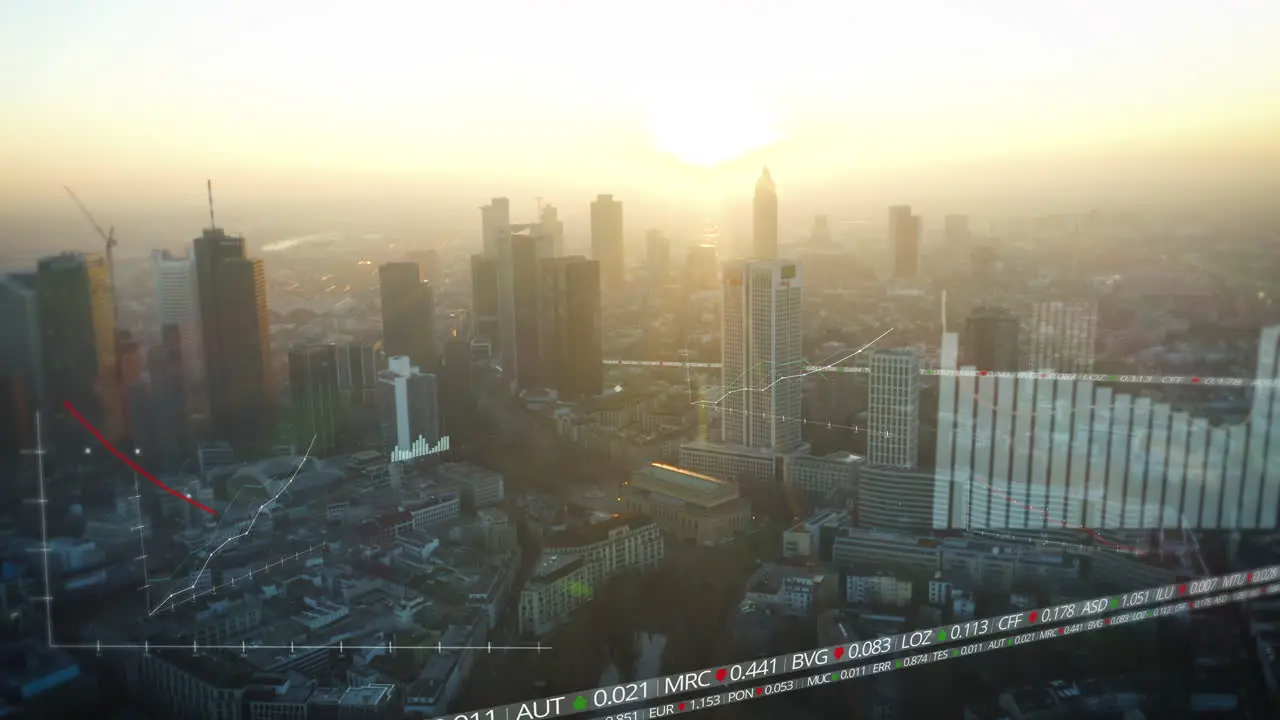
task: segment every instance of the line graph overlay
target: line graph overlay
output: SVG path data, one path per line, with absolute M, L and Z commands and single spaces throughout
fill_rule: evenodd
M 408 650 L 465 651 L 529 651 L 538 652 L 554 650 L 554 646 L 537 643 L 530 645 L 454 645 L 446 646 L 441 643 L 416 645 L 401 645 L 393 643 L 365 644 L 350 644 L 340 641 L 318 644 L 210 644 L 170 644 L 143 642 L 131 643 L 91 641 L 61 642 L 57 640 L 53 616 L 53 584 L 49 556 L 52 551 L 48 533 L 46 478 L 44 472 L 44 457 L 47 453 L 43 446 L 41 416 L 38 411 L 33 415 L 37 446 L 19 451 L 24 455 L 35 456 L 37 460 L 38 495 L 36 499 L 40 515 L 41 543 L 33 550 L 42 554 L 41 571 L 43 582 L 43 595 L 32 599 L 45 605 L 45 645 L 52 649 L 107 651 L 187 651 L 214 650 L 246 653 L 253 650 L 284 651 L 295 652 L 331 649 L 342 651 L 383 650 L 391 651 Z M 259 569 L 251 569 L 246 575 L 233 578 L 199 593 L 190 599 L 202 597 L 252 577 L 255 572 L 261 573 L 326 547 L 326 544 L 317 544 L 297 553 L 265 564 Z M 144 529 L 140 516 L 137 528 L 144 543 Z M 145 563 L 148 556 L 144 544 L 142 554 L 136 559 Z M 140 503 L 140 493 L 133 497 Z M 148 582 L 140 590 L 148 590 Z M 135 491 L 139 487 L 135 478 Z
M 190 586 L 170 593 L 166 598 L 149 610 L 149 615 L 153 616 L 161 610 L 167 608 L 172 609 L 181 603 L 175 600 L 178 596 L 188 593 L 192 593 L 191 601 L 208 593 L 197 593 L 196 589 L 209 564 L 217 554 L 231 542 L 248 536 L 265 509 L 276 502 L 288 489 L 308 459 L 317 437 L 313 435 L 312 439 L 305 452 L 291 476 L 282 485 L 276 494 L 260 505 L 247 526 L 242 532 L 231 536 L 222 541 L 208 556 L 195 576 Z M 221 518 L 217 527 L 221 526 Z
M 832 362 L 824 365 L 808 366 L 801 372 L 776 378 L 768 384 L 760 388 L 742 387 L 722 390 L 723 395 L 715 400 L 699 400 L 694 403 L 716 406 L 721 404 L 724 400 L 735 393 L 751 391 L 760 392 L 766 392 L 782 382 L 790 380 L 799 380 L 808 376 L 832 370 L 838 367 L 843 363 L 863 352 L 892 332 L 894 328 L 890 328 L 878 337 L 857 350 L 847 354 Z M 735 384 L 742 381 L 742 378 L 735 380 Z M 743 373 L 747 375 L 750 371 Z
M 152 576 L 149 581 L 160 582 L 171 580 L 179 576 L 179 572 L 183 566 L 194 558 L 202 551 L 214 544 L 224 518 L 229 513 L 225 513 L 219 516 L 219 520 L 209 535 L 212 539 L 190 551 L 166 576 Z M 228 509 L 235 507 L 237 501 L 244 492 L 252 490 L 260 490 L 267 494 L 271 491 L 267 485 L 252 483 L 247 483 L 239 487 L 228 503 Z
M 168 493 L 210 514 L 216 515 L 215 511 L 192 498 L 175 490 L 159 480 L 116 448 L 68 401 L 63 401 L 64 407 L 108 450 L 136 472 L 142 475 Z
M 967 370 L 922 369 L 919 375 L 942 377 L 1006 377 L 1018 379 L 1054 380 L 1072 380 L 1142 385 L 1199 385 L 1209 387 L 1241 388 L 1248 387 L 1280 387 L 1280 380 L 1262 378 L 1205 376 L 1201 375 L 1117 375 L 1040 372 L 1011 372 Z M 721 362 L 690 362 L 678 360 L 638 360 L 606 359 L 601 362 L 606 365 L 679 369 L 686 368 L 699 368 L 714 369 L 723 367 Z M 851 366 L 808 365 L 804 367 L 807 374 L 818 372 L 832 372 L 868 374 L 870 368 Z

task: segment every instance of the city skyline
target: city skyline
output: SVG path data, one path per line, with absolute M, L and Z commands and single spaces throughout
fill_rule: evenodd
M 1001 1 L 984 15 L 929 1 L 876 9 L 830 8 L 771 17 L 738 11 L 730 23 L 709 5 L 657 6 L 624 29 L 577 30 L 591 7 L 575 1 L 549 8 L 502 7 L 500 21 L 457 6 L 419 20 L 447 30 L 425 46 L 407 34 L 420 10 L 397 6 L 392 22 L 339 59 L 321 50 L 329 39 L 351 47 L 348 30 L 388 16 L 373 5 L 336 10 L 301 24 L 287 5 L 147 10 L 148 2 L 107 8 L 73 0 L 7 7 L 0 37 L 21 69 L 0 74 L 0 89 L 16 103 L 13 121 L 0 130 L 0 152 L 23 170 L 20 181 L 0 184 L 5 211 L 43 212 L 56 209 L 66 182 L 113 206 L 199 205 L 198 193 L 174 189 L 194 178 L 218 176 L 233 199 L 271 193 L 286 204 L 356 194 L 371 204 L 395 187 L 455 202 L 481 196 L 485 187 L 520 198 L 532 186 L 567 196 L 606 188 L 631 199 L 646 186 L 653 199 L 720 198 L 767 161 L 798 197 L 842 177 L 917 189 L 913 204 L 924 207 L 940 192 L 1022 195 L 1027 193 L 1157 195 L 1175 183 L 1209 193 L 1234 178 L 1259 198 L 1276 185 L 1263 171 L 1280 148 L 1271 130 L 1280 118 L 1278 52 L 1272 43 L 1280 18 L 1274 5 L 1135 2 L 1109 8 L 1107 24 L 1074 7 L 1049 14 Z M 904 53 L 888 35 L 843 43 L 840 16 L 859 27 L 911 25 L 928 53 Z M 690 40 L 687 49 L 654 58 L 640 39 L 651 35 Z M 507 60 L 532 28 L 552 50 Z M 252 107 L 231 124 L 190 107 Z M 190 47 L 237 48 L 237 52 L 188 53 Z M 584 45 L 597 61 L 580 63 Z M 761 54 L 764 39 L 782 46 Z M 485 43 L 468 29 L 485 27 Z M 527 108 L 515 122 L 506 110 Z

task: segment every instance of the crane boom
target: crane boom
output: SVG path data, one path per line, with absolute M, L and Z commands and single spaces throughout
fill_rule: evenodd
M 104 242 L 109 283 L 112 299 L 113 313 L 118 324 L 118 305 L 116 301 L 113 249 L 118 244 L 114 234 L 114 226 L 105 232 L 85 205 L 75 193 L 68 187 L 64 186 L 64 189 Z
M 68 187 L 63 187 L 81 212 L 102 239 L 109 249 L 117 245 L 117 241 L 114 237 L 114 227 L 110 232 L 104 231 L 78 196 Z

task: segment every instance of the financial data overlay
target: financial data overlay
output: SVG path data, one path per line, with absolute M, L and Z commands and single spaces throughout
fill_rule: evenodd
M 797 680 L 785 678 L 806 671 L 825 670 L 816 676 L 830 681 L 852 679 L 892 670 L 1108 626 L 1176 612 L 1247 600 L 1267 594 L 1280 593 L 1280 565 L 1117 594 L 898 634 L 642 680 L 475 711 L 448 715 L 440 720 L 544 720 L 595 711 L 593 717 L 642 718 L 661 716 L 646 714 L 610 714 L 612 710 L 741 683 L 760 683 L 759 689 L 726 691 L 713 696 L 725 700 L 745 692 L 762 694 L 796 689 Z M 841 670 L 836 667 L 873 659 L 880 661 Z M 1001 638 L 959 647 L 963 643 L 997 635 Z M 1070 626 L 1036 629 L 1036 625 L 1066 625 Z M 703 702 L 698 708 L 714 706 Z M 687 700 L 685 710 L 693 709 Z

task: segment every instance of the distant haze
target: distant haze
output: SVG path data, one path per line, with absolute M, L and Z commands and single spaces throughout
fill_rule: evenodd
M 520 215 L 532 217 L 537 195 L 559 206 L 570 227 L 596 192 L 612 192 L 627 203 L 628 226 L 679 224 L 746 199 L 761 164 L 769 164 L 779 185 L 784 217 L 908 202 L 938 213 L 952 210 L 1054 212 L 1121 203 L 1263 204 L 1280 189 L 1280 3 L 1140 0 L 1048 4 L 992 0 L 976 3 L 699 2 L 587 3 L 236 2 L 44 0 L 0 5 L 0 95 L 7 105 L 0 138 L 0 245 L 62 242 L 46 229 L 51 218 L 76 222 L 60 186 L 74 186 L 106 224 L 126 225 L 134 237 L 185 242 L 207 222 L 203 179 L 214 177 L 220 218 L 229 229 L 261 228 L 261 242 L 375 222 L 470 238 L 478 230 L 476 207 L 494 195 L 509 195 Z

